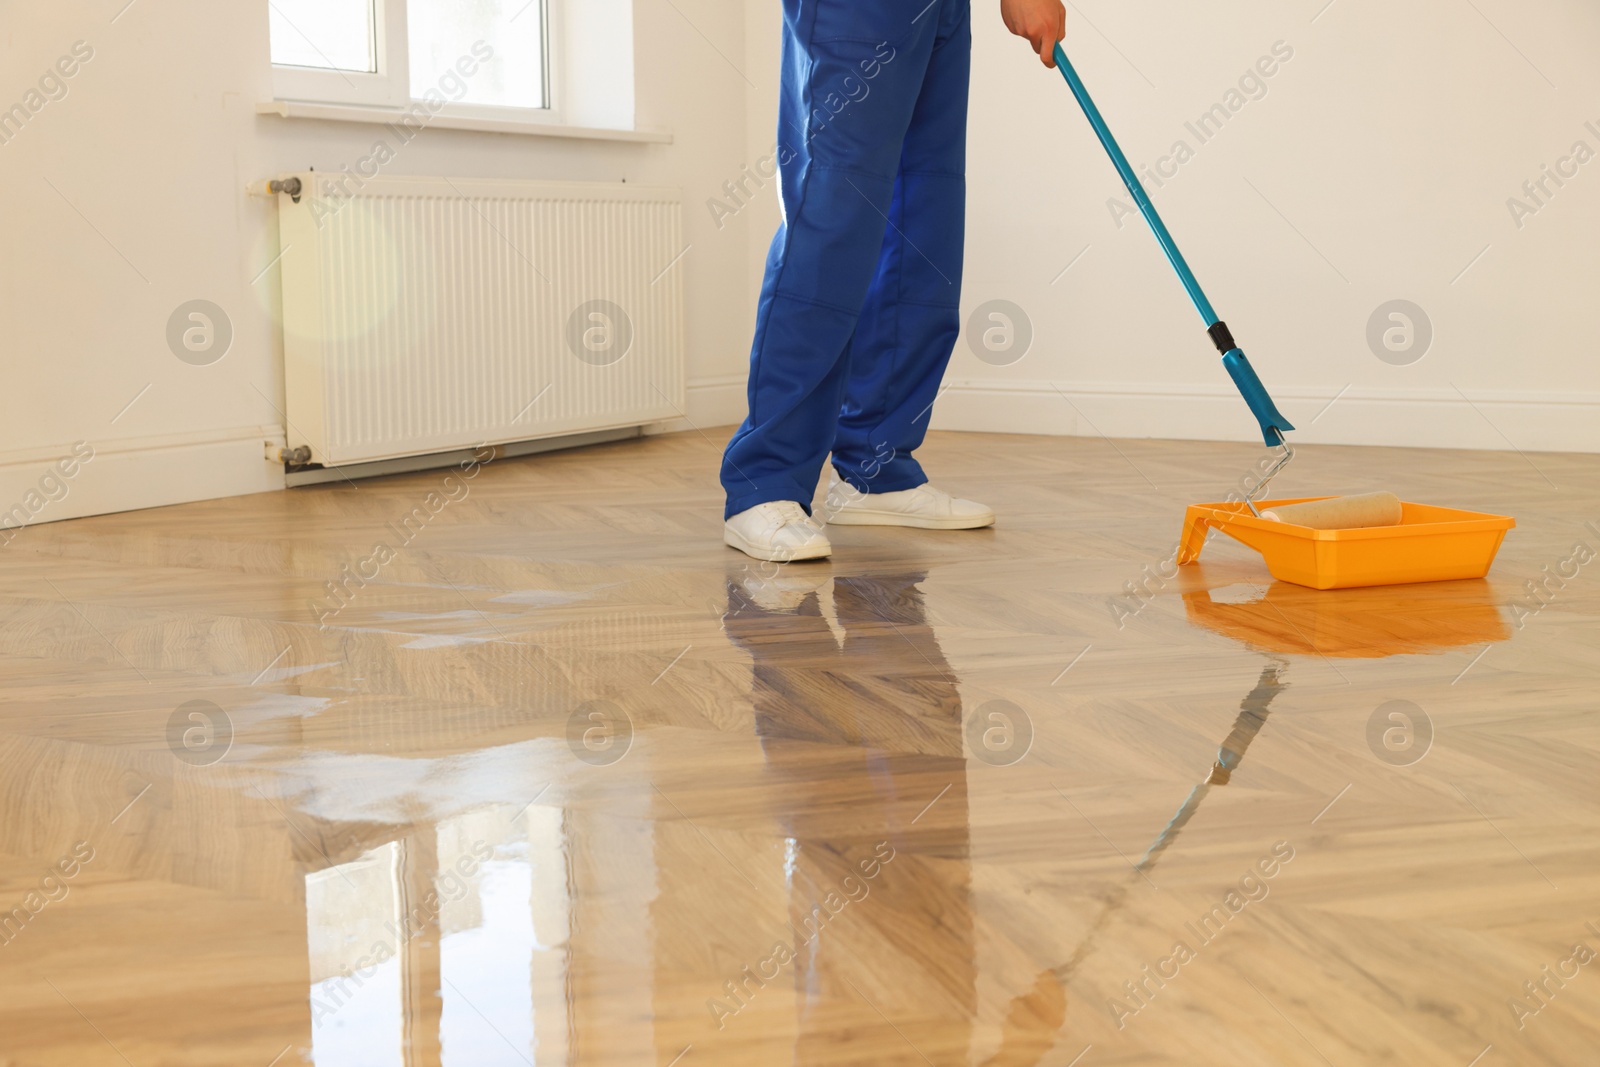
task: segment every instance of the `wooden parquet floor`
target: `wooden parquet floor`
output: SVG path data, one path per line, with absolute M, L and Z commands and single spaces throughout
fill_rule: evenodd
M 1321 593 L 1273 582 L 1247 548 L 1216 538 L 1197 567 L 1168 568 L 1186 502 L 1223 499 L 1258 454 L 1244 445 L 935 433 L 922 455 L 942 486 L 993 505 L 999 525 L 969 533 L 837 528 L 830 562 L 757 565 L 720 544 L 719 435 L 687 433 L 433 472 L 31 527 L 0 552 L 0 1065 L 7 1067 L 730 1065 L 1497 1067 L 1600 1064 L 1600 461 L 1591 456 L 1306 447 L 1278 488 L 1284 496 L 1391 488 L 1404 498 L 1517 516 L 1489 580 Z

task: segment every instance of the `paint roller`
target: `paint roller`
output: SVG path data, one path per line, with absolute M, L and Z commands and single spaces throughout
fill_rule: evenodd
M 1400 525 L 1402 518 L 1402 503 L 1392 492 L 1376 492 L 1284 505 L 1261 511 L 1262 519 L 1321 530 L 1341 530 Z

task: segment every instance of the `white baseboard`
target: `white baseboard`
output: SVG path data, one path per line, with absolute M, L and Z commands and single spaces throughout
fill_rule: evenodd
M 282 463 L 267 459 L 265 445 L 283 446 L 282 427 L 252 426 L 165 436 L 89 442 L 94 458 L 58 467 L 58 461 L 75 453 L 73 444 L 0 454 L 0 545 L 10 542 L 21 519 L 31 524 L 283 489 L 286 484 Z M 1307 443 L 1600 453 L 1600 394 L 1517 391 L 1491 395 L 1447 389 L 1388 391 L 1352 388 L 1344 391 L 1279 390 L 1280 408 L 1298 426 L 1295 441 Z M 1255 441 L 1254 423 L 1239 397 L 1226 387 L 952 379 L 945 387 L 932 415 L 934 428 L 984 432 L 1230 441 Z M 743 373 L 691 380 L 684 418 L 655 426 L 657 432 L 731 426 L 745 417 L 745 377 Z
M 1600 394 L 1503 391 L 1495 394 L 1449 389 L 1383 390 L 1352 388 L 1345 390 L 1276 390 L 1280 410 L 1297 425 L 1296 442 L 1383 446 L 1600 453 Z M 1008 433 L 1259 442 L 1254 421 L 1241 398 L 1227 386 L 1199 386 L 984 380 L 950 380 L 935 406 L 931 425 L 939 429 Z
M 267 444 L 280 448 L 284 445 L 284 429 L 274 426 L 253 426 L 155 437 L 92 441 L 72 444 L 0 454 L 0 545 L 11 542 L 19 526 L 281 489 L 285 487 L 283 464 L 267 459 Z M 92 458 L 80 458 L 92 450 Z
M 738 425 L 746 417 L 746 373 L 740 373 L 691 379 L 687 383 L 687 402 L 683 418 L 658 423 L 646 429 L 646 433 L 664 433 Z

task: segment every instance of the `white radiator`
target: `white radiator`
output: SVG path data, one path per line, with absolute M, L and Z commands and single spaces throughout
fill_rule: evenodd
M 685 382 L 681 194 L 676 190 L 626 185 L 403 177 L 366 178 L 308 172 L 279 179 L 301 193 L 279 192 L 288 444 L 309 446 L 312 461 L 331 466 L 642 424 L 679 416 L 684 409 Z

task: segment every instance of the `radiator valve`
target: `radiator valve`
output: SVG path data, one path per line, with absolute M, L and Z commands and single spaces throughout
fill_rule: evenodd
M 270 462 L 280 462 L 290 469 L 302 468 L 310 464 L 312 460 L 312 454 L 309 446 L 303 445 L 291 448 L 268 441 L 266 450 L 267 458 Z
M 285 179 L 275 179 L 254 183 L 249 188 L 249 192 L 253 195 L 267 197 L 273 196 L 283 193 L 287 193 L 295 204 L 299 204 L 303 191 L 303 184 L 301 179 L 295 175 Z

